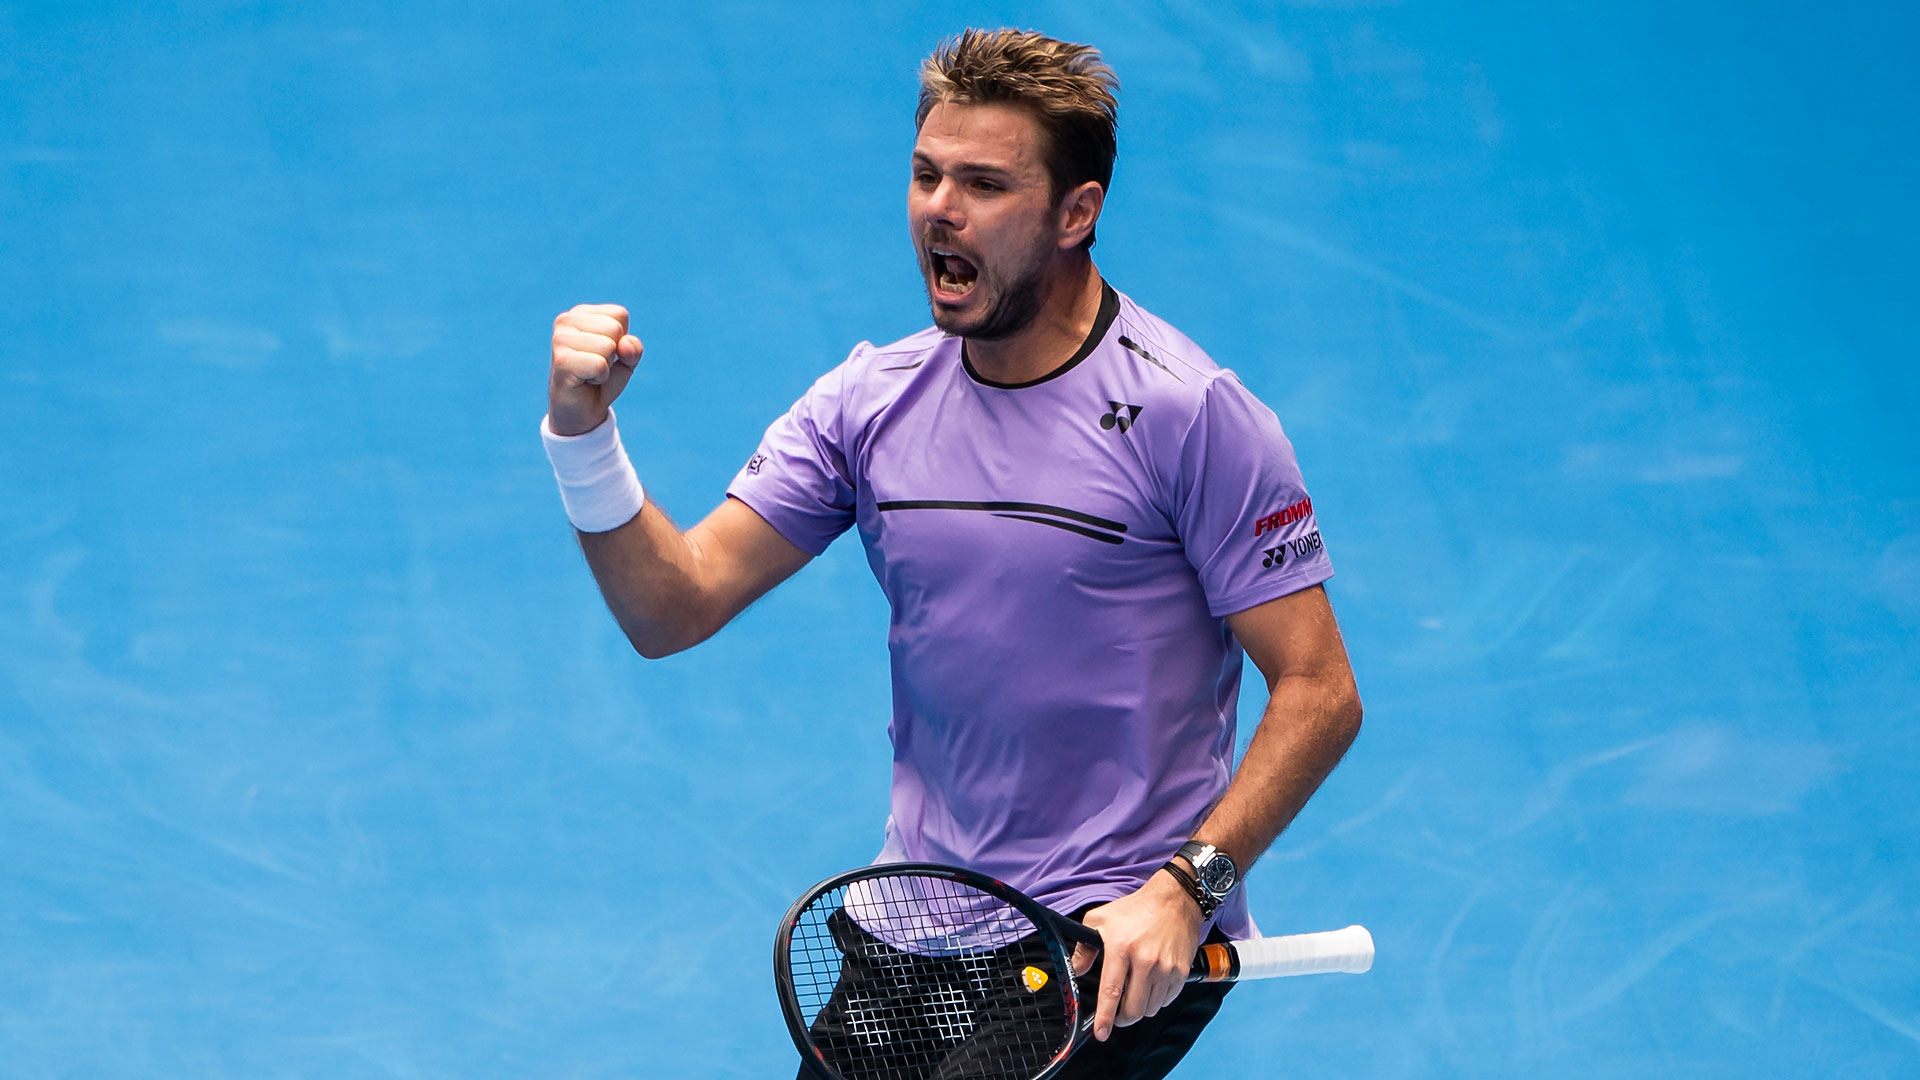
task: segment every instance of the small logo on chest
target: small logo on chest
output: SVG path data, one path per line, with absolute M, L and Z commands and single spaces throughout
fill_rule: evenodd
M 1143 410 L 1143 406 L 1109 400 L 1110 410 L 1101 416 L 1099 422 L 1101 428 L 1105 430 L 1116 430 L 1122 433 L 1126 433 Z

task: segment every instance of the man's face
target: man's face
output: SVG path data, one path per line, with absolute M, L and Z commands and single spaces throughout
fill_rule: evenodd
M 1050 178 L 1040 153 L 1045 135 L 1032 115 L 1016 107 L 998 104 L 936 105 L 925 118 L 914 147 L 909 198 L 910 227 L 936 326 L 949 333 L 984 340 L 1007 337 L 1029 324 L 1044 304 L 1049 259 L 1058 249 Z

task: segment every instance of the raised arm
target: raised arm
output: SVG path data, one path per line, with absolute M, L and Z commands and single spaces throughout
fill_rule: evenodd
M 634 648 L 647 658 L 659 658 L 700 643 L 809 560 L 809 554 L 788 541 L 752 509 L 729 498 L 698 524 L 683 532 L 650 500 L 623 523 L 608 521 L 603 531 L 578 531 L 581 546 L 607 604 Z M 578 305 L 555 319 L 546 429 L 562 441 L 600 439 L 613 435 L 611 405 L 625 387 L 644 350 L 640 340 L 628 333 L 628 311 L 617 305 Z M 586 496 L 602 506 L 623 506 L 618 484 L 609 499 L 604 484 L 588 485 Z

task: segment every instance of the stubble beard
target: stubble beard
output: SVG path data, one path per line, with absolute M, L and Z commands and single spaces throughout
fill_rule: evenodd
M 941 306 L 933 301 L 931 275 L 923 264 L 923 283 L 927 288 L 930 309 L 935 326 L 944 332 L 971 340 L 992 341 L 1011 337 L 1031 325 L 1046 303 L 1047 255 L 1043 250 L 1038 256 L 1023 264 L 1014 278 L 1002 284 L 998 275 L 985 266 L 976 266 L 977 276 L 973 290 L 987 289 L 989 302 L 985 310 L 972 322 L 943 311 Z

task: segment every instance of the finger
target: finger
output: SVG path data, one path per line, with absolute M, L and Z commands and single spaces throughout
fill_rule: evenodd
M 1115 1018 L 1115 1026 L 1130 1026 L 1146 1016 L 1157 1012 L 1158 1006 L 1154 998 L 1156 987 L 1155 973 L 1151 964 L 1142 960 L 1131 963 L 1129 976 L 1119 1009 Z
M 569 312 L 556 322 L 555 331 L 568 329 L 604 335 L 610 340 L 616 340 L 626 334 L 628 328 L 625 321 L 597 313 Z
M 1150 999 L 1151 1004 L 1145 1015 L 1152 1016 L 1173 1003 L 1185 986 L 1185 974 L 1165 970 L 1159 973 L 1153 993 Z
M 635 367 L 644 354 L 644 345 L 638 338 L 631 335 L 626 335 L 619 340 L 615 359 L 629 368 Z
M 606 381 L 610 371 L 610 365 L 604 356 L 572 349 L 555 349 L 554 368 L 556 375 L 581 383 L 598 384 Z
M 611 358 L 617 347 L 615 337 L 569 329 L 556 330 L 552 340 L 557 351 L 562 348 L 569 348 L 598 355 L 603 358 Z
M 571 308 L 567 314 L 594 314 L 610 317 L 618 321 L 623 334 L 629 325 L 629 312 L 624 306 L 613 304 L 580 304 Z
M 1074 951 L 1072 964 L 1076 977 L 1087 973 L 1098 959 L 1103 946 L 1098 943 L 1076 942 Z M 1103 904 L 1089 909 L 1080 920 L 1085 928 L 1093 930 L 1098 936 Z
M 1122 1003 L 1122 999 L 1129 975 L 1127 956 L 1110 950 L 1106 955 L 1099 990 L 1093 1031 L 1096 1040 L 1105 1041 L 1110 1035 Z
M 1091 969 L 1099 954 L 1099 949 L 1085 943 L 1075 943 L 1071 961 L 1072 974 L 1076 977 L 1083 976 Z
M 1176 962 L 1166 975 L 1167 982 L 1162 998 L 1162 1008 L 1171 1005 L 1186 989 L 1188 976 L 1191 969 L 1191 961 L 1184 965 Z
M 637 356 L 631 361 L 625 360 L 616 355 L 609 367 L 609 373 L 603 384 L 605 389 L 603 400 L 610 403 L 619 396 L 633 376 L 636 370 L 634 364 L 638 360 Z

